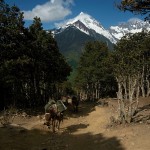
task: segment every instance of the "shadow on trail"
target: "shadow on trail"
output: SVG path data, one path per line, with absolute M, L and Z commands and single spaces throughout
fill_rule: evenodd
M 68 131 L 71 132 L 75 132 L 79 129 L 83 129 L 88 127 L 90 125 L 88 124 L 79 124 L 75 125 L 72 125 L 68 127 L 67 128 Z
M 150 104 L 146 105 L 145 105 L 141 107 L 139 107 L 138 112 L 145 111 L 146 110 L 150 110 Z
M 27 130 L 21 127 L 17 127 L 11 126 L 13 127 L 0 128 L 0 137 L 4 137 L 0 140 L 0 149 L 5 150 L 56 150 L 111 150 L 125 150 L 118 139 L 115 137 L 110 137 L 108 138 L 103 136 L 103 134 L 98 134 L 94 135 L 91 133 L 89 133 L 74 135 L 70 133 L 63 131 L 65 132 L 59 132 L 53 133 L 48 130 L 41 130 L 37 129 Z M 75 129 L 84 127 L 84 125 L 80 125 L 82 126 L 76 126 Z
M 65 142 L 67 141 L 68 146 L 68 150 L 125 150 L 118 139 L 115 137 L 107 138 L 102 135 L 104 134 L 99 134 L 93 135 L 90 133 L 84 133 L 86 134 L 74 135 L 68 135 L 68 137 L 66 137 L 66 140 L 64 136 Z
M 141 122 L 145 123 L 149 120 L 150 122 L 150 104 L 146 105 L 139 107 L 136 113 L 134 118 L 133 119 L 134 122 L 139 122 L 137 123 Z
M 88 116 L 91 112 L 95 110 L 96 102 L 80 102 L 78 110 L 78 112 L 74 113 L 76 112 L 70 111 L 72 110 L 68 108 L 64 114 L 64 118 L 65 116 L 68 117 L 77 118 L 81 116 L 84 117 L 84 116 Z

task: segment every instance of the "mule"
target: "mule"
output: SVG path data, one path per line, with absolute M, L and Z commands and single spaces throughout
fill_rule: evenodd
M 56 127 L 59 131 L 61 121 L 63 121 L 63 112 L 58 111 L 57 105 L 55 104 L 54 104 L 48 109 L 50 110 L 45 113 L 45 117 L 46 123 L 45 124 L 49 126 L 52 125 L 52 131 L 55 132 Z
M 78 108 L 80 100 L 81 99 L 77 96 L 70 96 L 66 97 L 66 100 L 62 102 L 65 102 L 66 106 L 72 109 L 74 113 L 75 112 L 78 112 Z
M 72 98 L 72 102 L 73 110 L 74 112 L 78 112 L 79 100 L 80 99 L 76 96 L 73 96 Z

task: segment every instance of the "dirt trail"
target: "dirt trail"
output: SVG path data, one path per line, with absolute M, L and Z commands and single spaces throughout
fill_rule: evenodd
M 74 114 L 70 112 L 66 112 L 64 121 L 61 125 L 60 130 L 55 133 L 52 133 L 51 129 L 49 129 L 43 125 L 43 121 L 39 119 L 36 115 L 29 118 L 15 118 L 14 123 L 15 124 L 19 125 L 19 127 L 0 128 L 0 137 L 4 137 L 0 141 L 0 149 L 5 150 L 150 150 L 150 141 L 149 143 L 150 136 L 150 124 L 140 123 L 136 124 L 115 126 L 110 127 L 110 116 L 115 113 L 117 113 L 115 108 L 116 102 L 113 101 L 113 103 L 110 103 L 109 107 L 101 107 L 92 103 L 84 103 L 80 104 L 79 111 L 78 113 Z M 149 101 L 146 105 L 150 103 Z
M 78 124 L 79 128 L 76 128 L 75 133 L 72 129 L 76 127 L 69 128 L 73 135 L 74 134 L 81 134 L 88 133 L 88 132 L 92 134 L 95 134 L 104 132 L 107 129 L 105 128 L 109 121 L 109 117 L 111 117 L 106 112 L 106 108 L 95 107 L 95 110 L 90 113 L 86 116 L 82 116 L 82 115 L 76 118 L 71 118 L 68 120 L 66 122 L 62 127 L 66 127 L 66 128 L 70 125 L 71 127 L 71 124 L 75 126 L 75 125 L 77 126 Z

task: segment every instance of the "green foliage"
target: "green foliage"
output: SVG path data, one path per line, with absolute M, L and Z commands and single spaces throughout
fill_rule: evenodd
M 150 44 L 148 44 L 149 39 L 149 33 L 147 33 L 143 31 L 144 32 L 133 34 L 129 34 L 125 36 L 119 41 L 114 49 L 114 69 L 116 75 L 120 74 L 121 76 L 126 75 L 126 76 L 131 75 L 131 76 L 136 74 L 140 72 L 143 66 L 144 61 L 143 59 L 149 52 L 148 48 L 144 48 L 146 47 Z M 147 44 L 145 44 L 146 42 Z
M 92 92 L 93 88 L 94 90 L 96 85 L 97 86 L 96 89 L 98 88 L 99 91 L 101 91 L 101 96 L 105 96 L 109 93 L 112 88 L 113 85 L 111 85 L 114 81 L 113 77 L 111 73 L 111 68 L 109 64 L 109 51 L 107 46 L 103 43 L 98 41 L 93 41 L 95 42 L 88 42 L 85 47 L 85 50 L 80 59 L 78 70 L 78 72 L 76 80 L 77 84 L 76 86 L 81 89 L 81 88 L 87 91 Z
M 14 98 L 15 96 L 14 91 L 12 95 L 12 90 L 15 91 L 15 86 L 14 82 L 18 82 L 22 69 L 22 67 L 27 61 L 23 55 L 22 53 L 24 49 L 23 47 L 25 38 L 24 34 L 23 34 L 25 30 L 24 28 L 23 15 L 20 11 L 18 7 L 14 6 L 10 7 L 4 1 L 0 1 L 0 15 L 1 13 L 0 22 L 0 80 L 0 88 L 2 92 L 0 95 L 2 104 L 4 104 L 4 96 L 6 99 L 10 97 Z

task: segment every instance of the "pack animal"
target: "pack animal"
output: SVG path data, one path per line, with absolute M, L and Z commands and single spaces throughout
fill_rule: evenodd
M 56 127 L 59 131 L 60 127 L 60 123 L 63 122 L 63 112 L 59 112 L 56 104 L 53 104 L 45 114 L 46 125 L 50 125 L 48 126 L 52 125 L 52 129 L 54 133 L 55 131 Z
M 72 104 L 74 112 L 78 112 L 79 100 L 77 96 L 73 96 L 72 99 Z
M 74 112 L 78 112 L 78 108 L 80 99 L 76 96 L 71 96 L 73 97 L 68 97 L 67 102 L 67 106 L 71 108 L 73 111 Z

